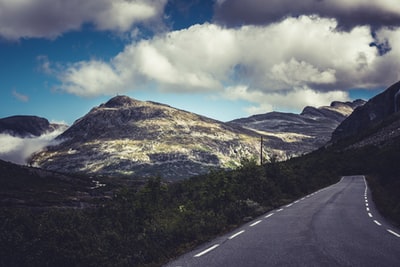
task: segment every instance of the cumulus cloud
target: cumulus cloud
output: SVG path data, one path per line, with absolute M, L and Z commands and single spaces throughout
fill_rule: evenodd
M 50 133 L 44 134 L 38 137 L 26 137 L 28 138 L 17 137 L 7 134 L 0 134 L 0 159 L 18 164 L 24 165 L 32 154 L 41 150 L 45 147 L 51 145 L 55 145 L 61 142 L 53 139 L 63 132 L 61 129 L 59 131 L 55 131 Z
M 162 13 L 167 0 L 87 0 L 83 1 L 77 0 L 37 0 L 33 1 L 29 0 L 0 0 L 0 37 L 11 40 L 17 40 L 21 38 L 30 38 L 34 37 L 39 38 L 54 38 L 60 35 L 64 32 L 74 30 L 79 30 L 83 24 L 90 23 L 100 30 L 110 30 L 124 32 L 130 30 L 133 24 L 141 22 L 145 23 L 148 22 L 158 20 L 162 17 Z
M 126 46 L 124 50 L 109 61 L 92 60 L 74 63 L 64 67 L 57 75 L 61 82 L 60 89 L 81 96 L 111 95 L 126 91 L 143 89 L 151 85 L 165 91 L 186 92 L 199 92 L 230 93 L 225 88 L 233 88 L 238 85 L 245 85 L 247 93 L 259 93 L 263 95 L 279 94 L 285 96 L 301 88 L 326 96 L 331 92 L 345 91 L 354 88 L 375 88 L 381 86 L 387 86 L 400 79 L 400 62 L 396 59 L 400 58 L 400 28 L 384 28 L 377 30 L 372 37 L 370 26 L 360 26 L 347 31 L 336 31 L 337 21 L 333 19 L 321 18 L 317 16 L 301 16 L 297 18 L 288 18 L 280 22 L 265 26 L 244 26 L 237 28 L 227 28 L 214 24 L 195 25 L 187 29 L 161 34 L 147 40 L 136 41 Z M 381 44 L 387 44 L 391 47 L 383 53 L 377 46 Z M 339 101 L 345 96 L 335 95 Z
M 400 26 L 400 2 L 397 0 L 382 0 L 378 1 L 360 0 L 303 0 L 299 1 L 285 0 L 249 0 L 245 1 L 239 0 L 217 0 L 215 7 L 215 20 L 220 23 L 227 25 L 234 26 L 250 24 L 257 25 L 264 25 L 280 21 L 288 17 L 296 17 L 300 15 L 316 15 L 327 18 L 335 18 L 338 22 L 338 28 L 346 30 L 349 30 L 357 26 L 368 25 L 375 29 L 384 26 Z

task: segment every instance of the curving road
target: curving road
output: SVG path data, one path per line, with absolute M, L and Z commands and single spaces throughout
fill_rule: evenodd
M 231 266 L 362 266 L 400 266 L 400 230 L 392 226 L 383 218 L 379 215 L 370 199 L 370 194 L 363 176 L 349 176 L 343 178 L 337 183 L 264 215 L 234 231 L 210 242 L 166 265 L 170 267 L 181 266 Z

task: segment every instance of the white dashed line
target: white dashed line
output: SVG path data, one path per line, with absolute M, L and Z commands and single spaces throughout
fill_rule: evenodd
M 387 229 L 388 232 L 394 235 L 395 235 L 395 236 L 400 238 L 400 234 L 397 233 L 389 229 Z
M 245 232 L 245 230 L 241 230 L 243 231 L 240 231 L 234 234 L 228 238 L 230 240 L 236 237 Z
M 250 227 L 252 227 L 260 223 L 261 222 L 263 221 L 261 220 L 259 220 L 255 222 L 251 224 L 250 223 Z
M 285 206 L 287 207 L 287 208 L 292 206 L 294 204 L 292 203 Z
M 368 216 L 372 218 L 373 216 L 369 211 Z
M 379 226 L 383 225 L 379 222 L 380 221 L 375 220 L 374 219 L 374 223 L 378 225 Z
M 213 250 L 219 246 L 219 244 L 216 244 L 207 249 L 195 255 L 194 256 L 194 257 L 198 257 L 202 256 L 207 253 Z
M 277 210 L 275 211 L 278 212 L 279 212 L 283 210 L 282 208 Z
M 273 215 L 275 214 L 273 213 L 267 215 L 263 218 L 268 218 L 272 216 Z
M 366 210 L 368 212 L 371 210 L 367 207 Z

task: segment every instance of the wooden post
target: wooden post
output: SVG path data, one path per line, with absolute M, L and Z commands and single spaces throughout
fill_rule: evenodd
M 262 167 L 263 163 L 263 136 L 261 136 L 260 141 L 260 164 Z

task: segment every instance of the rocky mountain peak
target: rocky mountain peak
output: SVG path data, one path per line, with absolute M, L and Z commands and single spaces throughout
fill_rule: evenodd
M 100 107 L 111 108 L 122 108 L 138 106 L 141 102 L 142 101 L 138 101 L 127 96 L 121 95 L 119 95 L 112 98 L 107 102 L 106 103 L 101 105 Z
M 47 169 L 62 172 L 72 172 L 113 176 L 138 176 L 161 175 L 166 178 L 173 179 L 179 179 L 206 172 L 211 168 L 230 168 L 238 166 L 242 158 L 259 156 L 259 135 L 252 131 L 211 119 L 162 104 L 135 100 L 125 96 L 117 96 L 93 109 L 83 117 L 79 119 L 66 131 L 57 138 L 64 141 L 56 146 L 51 147 L 33 156 L 31 164 Z

